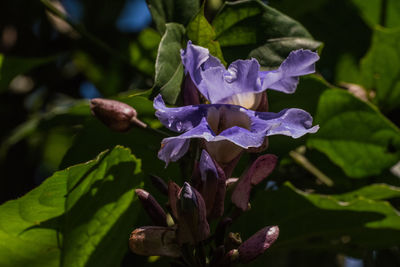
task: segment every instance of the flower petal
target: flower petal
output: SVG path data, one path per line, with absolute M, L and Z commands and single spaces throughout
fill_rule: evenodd
M 238 60 L 232 63 L 226 70 L 223 64 L 209 53 L 208 49 L 194 45 L 189 41 L 185 50 L 181 50 L 181 54 L 182 62 L 185 67 L 185 71 L 189 73 L 194 83 L 203 96 L 207 98 L 212 104 L 217 103 L 223 103 L 227 101 L 226 99 L 234 95 L 249 92 L 261 92 L 261 84 L 258 76 L 259 64 L 256 59 L 246 60 Z
M 170 161 L 176 161 L 186 153 L 189 147 L 189 139 L 194 138 L 199 138 L 205 140 L 210 146 L 212 142 L 228 141 L 244 149 L 252 147 L 260 147 L 264 142 L 265 136 L 280 134 L 297 138 L 307 133 L 315 133 L 319 127 L 317 126 L 312 127 L 312 118 L 310 114 L 300 109 L 285 109 L 278 113 L 252 111 L 239 106 L 219 104 L 188 106 L 177 108 L 166 108 L 161 97 L 157 97 L 154 105 L 157 110 L 156 114 L 167 128 L 177 131 L 186 131 L 178 136 L 164 139 L 160 150 L 158 156 L 167 163 Z M 238 112 L 248 117 L 251 123 L 249 130 L 238 126 L 233 126 L 224 130 L 218 134 L 212 130 L 207 120 L 208 112 L 216 112 L 224 110 L 229 114 L 236 114 L 239 119 Z M 223 150 L 222 153 L 230 153 Z
M 279 91 L 286 93 L 294 93 L 296 89 L 299 80 L 299 76 L 310 74 L 315 72 L 315 63 L 319 58 L 318 54 L 309 50 L 299 49 L 301 50 L 292 51 L 289 55 L 283 62 L 277 70 L 269 71 L 261 71 L 259 75 L 262 82 L 262 90 L 271 89 Z

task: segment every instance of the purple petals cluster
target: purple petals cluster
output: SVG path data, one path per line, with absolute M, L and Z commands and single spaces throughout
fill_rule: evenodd
M 182 134 L 175 137 L 164 138 L 158 156 L 167 163 L 178 160 L 188 151 L 190 138 L 198 138 L 204 140 L 211 156 L 218 162 L 222 164 L 228 163 L 244 149 L 253 148 L 258 147 L 262 145 L 266 136 L 275 135 L 285 135 L 297 138 L 307 133 L 314 133 L 318 130 L 319 126 L 312 126 L 312 118 L 310 114 L 300 109 L 285 109 L 278 113 L 264 112 L 260 112 L 249 110 L 237 105 L 221 104 L 207 104 L 187 106 L 172 108 L 166 107 L 160 95 L 154 100 L 154 108 L 157 110 L 156 115 L 159 119 L 168 129 Z M 229 149 L 224 153 L 235 152 L 227 155 L 219 153 L 224 147 Z
M 210 55 L 208 49 L 194 45 L 189 41 L 186 49 L 181 51 L 181 58 L 186 71 L 190 76 L 200 92 L 212 104 L 220 103 L 241 104 L 231 102 L 237 100 L 243 103 L 249 103 L 249 99 L 240 99 L 243 98 L 250 98 L 268 89 L 272 89 L 286 93 L 294 93 L 298 83 L 300 76 L 315 72 L 315 63 L 319 58 L 318 54 L 308 50 L 301 50 L 292 51 L 287 58 L 283 62 L 278 69 L 269 71 L 260 71 L 260 66 L 256 59 L 234 61 L 227 69 L 224 66 L 217 58 Z M 249 108 L 252 106 L 240 105 Z
M 318 130 L 318 126 L 312 126 L 312 118 L 309 113 L 300 109 L 285 109 L 278 113 L 262 112 L 254 111 L 262 100 L 261 94 L 267 89 L 271 89 L 293 94 L 298 83 L 299 76 L 315 72 L 315 63 L 319 58 L 317 54 L 308 50 L 298 50 L 291 52 L 287 58 L 278 69 L 270 71 L 260 71 L 260 66 L 256 59 L 235 61 L 226 69 L 218 59 L 212 56 L 206 48 L 194 45 L 189 41 L 186 49 L 181 51 L 182 62 L 193 83 L 201 93 L 211 104 L 190 105 L 176 108 L 168 108 L 160 95 L 155 98 L 154 103 L 156 115 L 166 128 L 181 134 L 175 137 L 165 138 L 162 142 L 158 157 L 167 163 L 178 160 L 188 151 L 191 138 L 203 139 L 204 145 L 211 156 L 219 163 L 224 165 L 230 162 L 244 150 L 257 148 L 262 146 L 267 136 L 280 134 L 298 138 L 307 133 L 314 133 Z

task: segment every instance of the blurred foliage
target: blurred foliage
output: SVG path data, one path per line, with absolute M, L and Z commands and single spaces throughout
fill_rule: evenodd
M 91 116 L 87 99 L 100 96 L 119 100 L 132 106 L 139 112 L 137 117 L 158 130 L 161 126 L 155 116 L 150 97 L 161 93 L 169 104 L 181 104 L 181 85 L 185 75 L 179 53 L 189 40 L 210 49 L 212 54 L 228 64 L 237 59 L 256 58 L 264 69 L 276 68 L 292 50 L 303 48 L 319 51 L 321 59 L 317 64 L 317 74 L 301 78 L 296 93 L 289 95 L 268 91 L 269 109 L 274 112 L 290 107 L 302 108 L 311 113 L 320 127 L 319 133 L 298 139 L 277 136 L 269 137 L 269 152 L 279 156 L 280 161 L 265 190 L 264 185 L 255 188 L 250 210 L 233 223 L 233 227 L 246 238 L 265 225 L 279 224 L 281 234 L 277 242 L 253 266 L 348 266 L 343 262 L 344 255 L 362 259 L 365 266 L 400 266 L 400 260 L 400 193 L 399 166 L 394 165 L 400 161 L 400 46 L 400 2 L 396 0 L 313 0 L 300 2 L 294 0 L 246 1 L 208 1 L 204 4 L 196 0 L 148 0 L 149 9 L 138 11 L 152 16 L 153 21 L 139 32 L 118 31 L 117 22 L 128 1 L 84 0 L 37 1 L 17 0 L 0 2 L 0 109 L 1 113 L 0 184 L 0 266 L 136 266 L 151 265 L 167 266 L 164 258 L 150 263 L 149 259 L 127 252 L 127 240 L 131 229 L 149 222 L 137 205 L 133 189 L 141 186 L 166 202 L 147 182 L 151 174 L 180 183 L 188 178 L 176 162 L 164 168 L 164 163 L 156 158 L 162 136 L 144 129 L 134 128 L 126 133 L 114 133 Z M 62 24 L 51 16 L 45 5 L 56 2 L 63 6 L 68 23 Z M 330 187 L 322 181 L 320 172 L 333 182 Z M 240 162 L 238 166 L 245 167 L 251 155 Z M 307 163 L 299 163 L 298 157 L 305 158 Z

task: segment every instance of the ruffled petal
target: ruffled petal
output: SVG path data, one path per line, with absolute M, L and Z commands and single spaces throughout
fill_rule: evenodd
M 212 104 L 219 103 L 226 103 L 232 95 L 250 92 L 261 92 L 261 84 L 258 73 L 260 66 L 256 59 L 246 60 L 238 60 L 234 62 L 226 69 L 220 61 L 209 53 L 208 49 L 194 45 L 189 41 L 185 50 L 181 50 L 181 57 L 186 72 L 189 73 L 194 83 L 205 98 L 206 97 Z
M 190 143 L 190 139 L 184 139 L 173 137 L 169 137 L 171 138 L 166 138 L 162 140 L 161 148 L 158 153 L 158 158 L 162 160 L 168 165 L 170 161 L 174 162 L 178 160 L 184 155 L 185 155 L 189 148 Z
M 299 109 L 285 109 L 278 113 L 252 111 L 239 106 L 231 105 L 217 104 L 190 106 L 186 106 L 178 108 L 168 108 L 164 105 L 160 95 L 155 100 L 156 113 L 160 120 L 167 128 L 185 133 L 178 136 L 164 139 L 162 143 L 162 147 L 159 152 L 159 158 L 163 160 L 167 163 L 171 161 L 176 161 L 187 152 L 189 145 L 188 139 L 197 138 L 205 140 L 210 145 L 214 142 L 227 141 L 241 148 L 245 149 L 262 146 L 266 136 L 281 134 L 297 138 L 309 133 L 315 133 L 319 128 L 319 126 L 312 126 L 312 118 L 310 114 L 303 110 Z M 235 118 L 230 122 L 234 124 L 234 119 L 239 117 L 237 112 L 247 115 L 251 126 L 247 129 L 235 125 L 224 130 L 218 134 L 213 131 L 207 120 L 209 112 L 218 112 L 223 110 L 227 114 L 236 114 Z M 231 109 L 231 113 L 225 111 Z M 223 150 L 221 153 L 228 153 Z
M 259 72 L 259 76 L 262 81 L 262 90 L 271 89 L 286 93 L 294 93 L 298 84 L 299 76 L 310 74 L 315 72 L 315 63 L 319 58 L 318 54 L 309 50 L 299 49 L 301 50 L 292 51 L 289 55 L 283 62 L 277 70 L 269 71 L 263 71 Z

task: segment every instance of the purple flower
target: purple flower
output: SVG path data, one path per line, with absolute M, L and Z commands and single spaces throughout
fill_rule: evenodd
M 263 144 L 265 137 L 278 134 L 290 136 L 294 138 L 300 137 L 307 133 L 315 133 L 319 127 L 317 126 L 312 127 L 312 118 L 309 113 L 300 109 L 285 109 L 278 113 L 264 112 L 259 112 L 247 109 L 240 106 L 227 104 L 210 104 L 192 105 L 174 108 L 167 108 L 160 94 L 154 99 L 154 107 L 156 110 L 156 115 L 164 126 L 171 130 L 182 134 L 178 136 L 163 139 L 160 151 L 159 150 L 158 157 L 166 162 L 175 161 L 182 157 L 187 151 L 189 147 L 190 139 L 195 138 L 203 140 L 206 148 L 211 157 L 219 163 L 223 165 L 228 163 L 236 157 L 245 149 L 259 147 Z
M 203 96 L 210 101 L 211 104 L 235 104 L 250 109 L 256 110 L 261 100 L 261 93 L 267 89 L 271 89 L 287 93 L 294 93 L 299 80 L 299 76 L 309 74 L 315 72 L 315 63 L 319 58 L 318 54 L 308 50 L 301 50 L 292 51 L 287 58 L 283 62 L 278 69 L 270 71 L 260 71 L 260 66 L 256 59 L 244 60 L 239 60 L 235 61 L 226 69 L 218 59 L 212 56 L 206 48 L 194 45 L 189 41 L 185 50 L 181 50 L 181 57 L 186 73 L 189 73 L 194 83 Z

